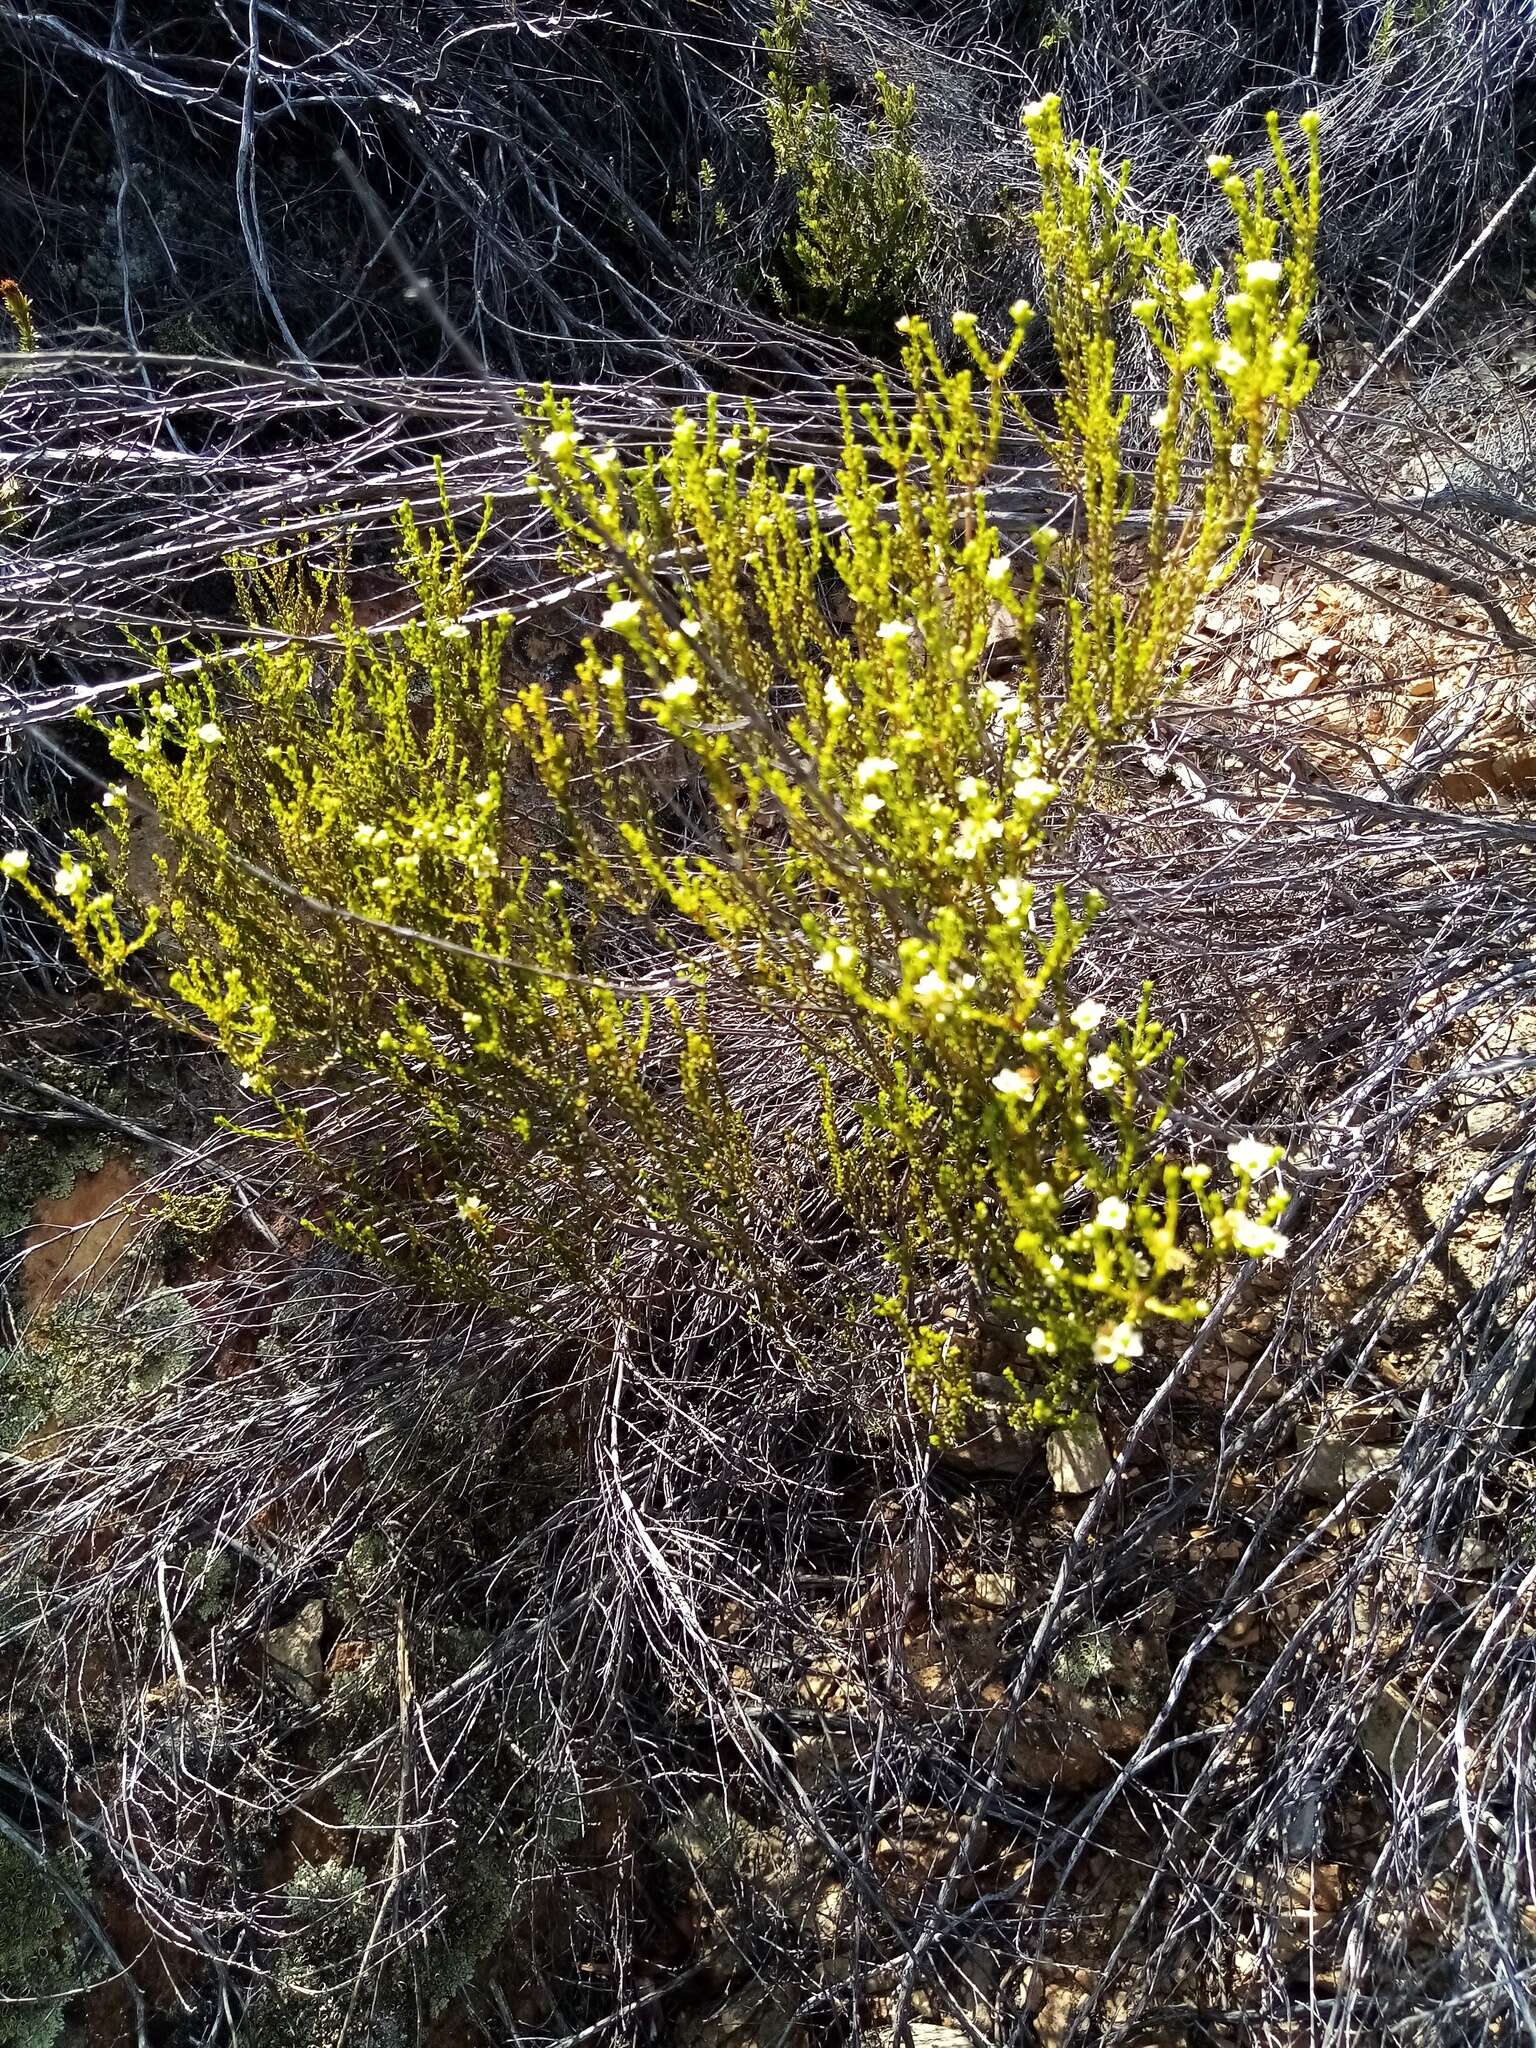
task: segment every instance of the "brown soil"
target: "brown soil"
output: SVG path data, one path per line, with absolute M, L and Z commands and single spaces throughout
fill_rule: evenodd
M 143 1171 L 125 1158 L 109 1158 L 99 1169 L 81 1176 L 67 1195 L 38 1201 L 25 1241 L 19 1281 L 22 1303 L 30 1315 L 52 1306 L 68 1295 L 98 1286 L 118 1267 L 148 1226 L 150 1217 L 133 1199 L 146 1180 Z

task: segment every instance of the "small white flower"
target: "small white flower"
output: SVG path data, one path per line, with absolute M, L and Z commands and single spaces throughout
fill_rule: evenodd
M 937 970 L 930 969 L 915 983 L 913 993 L 920 1002 L 933 1007 L 952 1000 L 953 992 L 951 985 L 943 974 Z
M 951 322 L 952 329 L 958 333 L 962 333 L 975 330 L 977 323 L 976 313 L 962 309 L 957 311 L 952 315 Z
M 1123 1321 L 1113 1326 L 1101 1329 L 1095 1336 L 1093 1349 L 1095 1360 L 1101 1363 L 1115 1365 L 1127 1364 L 1143 1354 L 1143 1341 L 1138 1329 Z
M 600 623 L 605 630 L 618 630 L 632 623 L 641 616 L 642 608 L 638 601 L 630 599 L 621 599 L 609 605 L 603 614 Z
M 442 639 L 450 641 L 467 641 L 470 637 L 470 628 L 460 621 L 449 621 L 440 626 L 439 635 Z
M 1010 320 L 1017 324 L 1022 323 L 1032 317 L 1032 308 L 1026 301 L 1020 299 L 1013 302 L 1008 309 Z
M 224 737 L 220 728 L 214 721 L 210 720 L 200 725 L 195 736 L 204 745 L 211 748 L 222 745 Z
M 1281 264 L 1271 259 L 1260 259 L 1248 263 L 1244 270 L 1244 281 L 1249 286 L 1276 286 L 1282 281 L 1283 272 Z
M 907 622 L 896 620 L 888 620 L 881 623 L 877 630 L 877 638 L 884 642 L 903 642 L 911 638 L 912 628 Z
M 600 450 L 589 458 L 591 469 L 600 474 L 605 474 L 619 462 L 619 453 L 615 447 L 609 446 Z
M 670 704 L 687 702 L 698 694 L 699 684 L 696 678 L 688 676 L 680 676 L 667 683 L 660 692 L 660 702 Z
M 178 715 L 177 709 L 173 704 L 161 698 L 155 702 L 151 708 L 151 715 L 162 723 L 169 724 L 174 722 Z
M 1166 428 L 1170 417 L 1169 409 L 1165 404 L 1155 408 L 1149 416 L 1149 423 L 1153 430 L 1160 433 Z
M 965 819 L 958 827 L 951 845 L 952 857 L 963 862 L 972 862 L 980 857 L 986 845 L 1000 837 L 1003 829 L 995 819 Z
M 1182 287 L 1179 294 L 1181 302 L 1187 305 L 1196 305 L 1205 300 L 1208 295 L 1208 288 L 1198 282 L 1191 282 Z
M 475 793 L 473 800 L 474 806 L 481 811 L 489 810 L 495 801 L 494 792 L 489 789 L 484 789 Z
M 824 685 L 823 698 L 825 709 L 831 713 L 841 712 L 847 708 L 848 700 L 846 693 L 836 679 L 829 677 Z
M 1252 1177 L 1262 1175 L 1276 1165 L 1283 1156 L 1282 1149 L 1252 1137 L 1247 1137 L 1227 1147 L 1225 1156 L 1238 1173 Z
M 354 844 L 366 848 L 376 847 L 387 842 L 389 835 L 384 828 L 369 824 L 361 824 L 354 832 Z
M 680 622 L 679 631 L 686 638 L 690 640 L 697 639 L 701 630 L 698 620 L 686 618 Z
M 1057 1347 L 1042 1326 L 1035 1325 L 1026 1333 L 1025 1342 L 1027 1348 L 1033 1351 L 1044 1353 L 1053 1353 Z
M 482 1199 L 474 1194 L 458 1199 L 456 1206 L 459 1217 L 466 1222 L 477 1223 L 484 1219 L 486 1212 L 485 1205 Z
M 1129 1225 L 1130 1213 L 1128 1205 L 1121 1197 L 1111 1196 L 1102 1199 L 1098 1205 L 1095 1217 L 1096 1225 L 1105 1230 L 1115 1232 L 1123 1231 Z
M 859 761 L 854 772 L 856 782 L 862 787 L 896 772 L 899 764 L 892 758 L 871 756 Z
M 1115 1088 L 1122 1078 L 1121 1068 L 1114 1056 L 1106 1052 L 1101 1052 L 1092 1056 L 1087 1064 L 1086 1077 L 1090 1086 L 1097 1091 L 1107 1091 Z
M 1014 792 L 1017 803 L 1026 808 L 1042 809 L 1055 798 L 1058 792 L 1058 784 L 1027 772 L 1015 777 Z
M 859 956 L 856 948 L 849 943 L 840 943 L 821 952 L 813 962 L 816 973 L 831 974 L 840 969 L 847 969 L 856 964 Z
M 1085 999 L 1071 1012 L 1070 1020 L 1077 1029 L 1084 1032 L 1091 1032 L 1097 1029 L 1107 1014 L 1103 1005 L 1091 999 Z
M 1239 376 L 1247 366 L 1247 359 L 1231 342 L 1222 344 L 1217 353 L 1215 366 L 1219 374 L 1225 378 L 1233 379 Z
M 55 893 L 66 900 L 72 899 L 86 891 L 90 881 L 90 870 L 74 861 L 73 857 L 66 855 L 56 872 L 53 885 Z
M 540 444 L 542 453 L 553 460 L 558 460 L 573 450 L 578 444 L 578 437 L 572 430 L 561 428 L 552 431 L 544 437 Z
M 122 785 L 113 785 L 107 789 L 102 798 L 102 808 L 108 810 L 126 807 L 126 787 Z
M 1289 1239 L 1266 1224 L 1243 1213 L 1230 1215 L 1229 1224 L 1233 1244 L 1241 1251 L 1255 1258 L 1283 1258 L 1289 1248 Z
M 732 435 L 723 440 L 719 445 L 719 451 L 722 456 L 728 459 L 735 459 L 741 455 L 741 442 L 736 436 Z
M 1021 916 L 1028 908 L 1031 893 L 1027 884 L 1015 877 L 1004 877 L 992 890 L 991 899 L 1000 916 L 1010 922 Z
M 30 866 L 30 856 L 24 849 L 9 849 L 0 859 L 0 871 L 8 878 L 20 878 L 26 875 Z
M 1027 1070 L 1004 1068 L 993 1077 L 993 1086 L 996 1092 L 1007 1099 L 1027 1100 L 1034 1095 L 1038 1076 Z

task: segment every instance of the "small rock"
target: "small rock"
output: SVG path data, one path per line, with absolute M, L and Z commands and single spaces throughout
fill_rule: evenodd
M 317 1701 L 324 1674 L 324 1660 L 321 1648 L 326 1616 L 324 1602 L 317 1599 L 307 1603 L 293 1619 L 261 1636 L 261 1646 L 278 1682 L 302 1704 L 313 1705 Z
M 1272 698 L 1287 699 L 1304 696 L 1314 689 L 1320 679 L 1318 670 L 1304 664 L 1287 665 L 1273 677 L 1268 686 L 1268 693 Z
M 1039 2010 L 1034 2019 L 1035 2038 L 1042 2048 L 1060 2048 L 1072 2030 L 1079 2011 L 1087 2002 L 1086 1995 L 1074 1987 L 1057 1985 L 1045 1990 Z
M 797 2002 L 791 1992 L 761 1987 L 728 2000 L 711 2016 L 697 2025 L 696 2038 L 701 2048 L 804 2048 L 809 2038 L 804 2026 L 796 2017 Z
M 1477 1149 L 1493 1150 L 1510 1129 L 1511 1117 L 1511 1106 L 1501 1102 L 1480 1102 L 1472 1105 L 1466 1112 L 1465 1127 L 1469 1144 Z
M 1112 1460 L 1097 1416 L 1085 1415 L 1069 1425 L 1053 1430 L 1046 1439 L 1046 1460 L 1049 1477 L 1056 1492 L 1065 1495 L 1083 1495 L 1095 1492 L 1109 1475 Z
M 985 632 L 985 651 L 987 656 L 1005 660 L 1012 660 L 1020 655 L 1022 648 L 1018 624 L 1012 613 L 1005 607 L 999 605 L 992 608 Z
M 1495 1178 L 1485 1190 L 1483 1200 L 1488 1206 L 1502 1206 L 1510 1202 L 1515 1192 L 1521 1169 L 1512 1166 Z
M 1477 1537 L 1468 1537 L 1461 1545 L 1457 1560 L 1458 1569 L 1464 1573 L 1479 1575 L 1496 1571 L 1500 1563 L 1499 1555 L 1492 1545 Z
M 973 1402 L 968 1434 L 960 1441 L 946 1445 L 940 1454 L 940 1463 L 980 1476 L 1017 1477 L 1037 1466 L 1040 1454 L 1038 1438 L 1019 1432 L 1008 1423 L 1003 1403 L 985 1397 Z
M 960 2028 L 950 2024 L 919 2021 L 913 2021 L 910 2026 L 911 2048 L 971 2048 L 970 2037 Z
M 1267 1892 L 1265 1917 L 1273 1930 L 1275 1954 L 1283 1961 L 1289 1961 L 1313 1945 L 1324 1926 L 1337 1915 L 1342 1903 L 1342 1888 L 1338 1864 L 1313 1864 L 1291 1870 Z
M 972 1590 L 977 1601 L 987 1607 L 1006 1609 L 1014 1605 L 1017 1599 L 1017 1583 L 1012 1573 L 1001 1574 L 982 1572 L 976 1574 L 972 1584 Z
M 816 1898 L 812 1911 L 812 1919 L 818 1936 L 826 1946 L 835 1946 L 848 1916 L 849 1911 L 847 1887 L 835 1880 Z
M 1252 1328 L 1223 1324 L 1221 1332 L 1221 1340 L 1230 1354 L 1239 1360 L 1250 1361 L 1258 1357 L 1268 1341 L 1268 1332 Z
M 1394 1490 L 1399 1453 L 1397 1447 L 1362 1443 L 1320 1433 L 1304 1451 L 1304 1462 L 1298 1479 L 1302 1493 L 1331 1505 L 1337 1505 L 1358 1487 L 1363 1487 L 1358 1504 L 1363 1507 L 1379 1507 L 1389 1500 Z
M 1330 667 L 1337 658 L 1341 650 L 1341 642 L 1334 636 L 1319 633 L 1310 640 L 1306 649 L 1308 660 L 1320 670 Z
M 1360 1726 L 1359 1745 L 1384 1774 L 1398 1784 L 1412 1776 L 1421 1754 L 1434 1743 L 1437 1731 L 1411 1698 L 1393 1683 L 1386 1686 Z
M 1306 628 L 1293 619 L 1281 617 L 1275 620 L 1269 627 L 1262 646 L 1262 656 L 1273 663 L 1300 654 L 1308 648 L 1311 636 Z

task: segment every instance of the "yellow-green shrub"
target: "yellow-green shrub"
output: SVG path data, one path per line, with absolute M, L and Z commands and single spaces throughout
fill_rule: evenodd
M 824 83 L 797 89 L 793 69 L 808 10 L 808 0 L 783 0 L 763 38 L 771 60 L 765 114 L 776 170 L 795 186 L 795 214 L 780 254 L 785 278 L 775 286 L 810 316 L 864 333 L 885 335 L 896 316 L 916 302 L 935 227 L 923 167 L 911 141 L 916 108 L 916 88 L 896 86 L 882 71 L 873 76 L 878 109 L 868 123 L 869 144 L 861 155 L 849 150 Z
M 1004 1351 L 1020 1417 L 1044 1422 L 1072 1412 L 1095 1362 L 1128 1369 L 1149 1325 L 1200 1314 L 1202 1269 L 1213 1257 L 1283 1252 L 1268 1147 L 1234 1147 L 1235 1194 L 1158 1149 L 1179 1067 L 1147 1002 L 1119 1021 L 1082 999 L 1073 967 L 1100 905 L 1040 891 L 1037 871 L 1089 795 L 1099 750 L 1138 728 L 1168 687 L 1194 604 L 1235 565 L 1271 462 L 1313 374 L 1300 334 L 1311 293 L 1318 159 L 1298 187 L 1276 137 L 1274 191 L 1223 177 L 1238 228 L 1239 290 L 1193 273 L 1173 227 L 1137 229 L 1096 158 L 1068 143 L 1052 101 L 1029 117 L 1044 192 L 1037 221 L 1063 390 L 1039 435 L 1070 516 L 1009 546 L 986 502 L 1028 308 L 995 356 L 962 316 L 963 365 L 949 368 L 923 325 L 908 322 L 902 385 L 857 416 L 846 403 L 836 479 L 782 464 L 752 414 L 684 417 L 639 466 L 586 439 L 569 404 L 546 395 L 529 439 L 544 494 L 576 551 L 610 569 L 609 605 L 565 692 L 503 688 L 504 621 L 467 622 L 473 547 L 401 514 L 402 568 L 420 609 L 398 633 L 363 634 L 339 584 L 336 655 L 298 639 L 209 656 L 189 675 L 166 660 L 143 716 L 107 726 L 109 745 L 171 837 L 158 910 L 123 922 L 124 791 L 108 799 L 115 830 L 64 859 L 50 893 L 20 874 L 106 980 L 154 1002 L 128 964 L 152 929 L 165 940 L 172 994 L 305 1139 L 304 1090 L 335 1079 L 409 1105 L 443 1176 L 426 1219 L 392 1196 L 385 1147 L 365 1207 L 331 1219 L 381 1256 L 410 1249 L 454 1285 L 479 1263 L 528 1302 L 673 1242 L 701 1254 L 765 1316 L 791 1318 L 797 1285 L 786 1250 L 808 1170 L 835 1190 L 884 1274 L 853 1302 L 902 1326 L 914 1381 L 941 1434 L 962 1427 L 978 1331 Z M 1165 369 L 1151 473 L 1134 479 L 1119 454 L 1131 402 L 1116 389 L 1114 328 L 1126 314 L 1144 323 Z M 246 567 L 251 616 L 303 633 L 318 599 L 280 562 Z M 680 838 L 643 763 L 666 749 L 696 778 L 700 824 Z M 792 1077 L 764 1111 L 747 1074 L 756 1031 Z M 822 1109 L 780 1128 L 798 1070 Z M 989 652 L 1002 622 L 1018 651 L 1000 675 Z M 1141 514 L 1133 557 L 1119 536 L 1131 508 Z

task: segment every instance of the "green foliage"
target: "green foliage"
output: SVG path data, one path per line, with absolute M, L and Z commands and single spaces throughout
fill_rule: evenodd
M 533 429 L 539 484 L 577 553 L 611 572 L 610 605 L 563 696 L 532 683 L 503 702 L 504 619 L 471 623 L 468 579 L 476 545 L 401 516 L 401 565 L 420 612 L 395 634 L 360 632 L 339 581 L 311 589 L 281 560 L 244 565 L 250 615 L 302 635 L 323 600 L 340 614 L 334 659 L 299 638 L 210 655 L 189 674 L 166 660 L 143 717 L 109 724 L 105 736 L 171 839 L 157 909 L 120 921 L 126 842 L 122 792 L 109 795 L 105 836 L 65 856 L 48 894 L 8 855 L 10 872 L 61 920 L 100 975 L 222 1046 L 300 1146 L 309 1142 L 302 1092 L 321 1078 L 386 1089 L 412 1109 L 427 1210 L 393 1200 L 384 1163 L 334 1202 L 326 1227 L 380 1257 L 414 1256 L 445 1286 L 490 1285 L 528 1307 L 551 1295 L 550 1274 L 592 1284 L 636 1249 L 683 1245 L 787 1330 L 795 1293 L 783 1255 L 808 1171 L 835 1190 L 877 1261 L 852 1261 L 847 1310 L 889 1316 L 904 1333 L 914 1387 L 941 1435 L 963 1427 L 977 1340 L 1003 1348 L 1018 1418 L 1049 1423 L 1075 1411 L 1095 1363 L 1128 1370 L 1149 1326 L 1198 1316 L 1212 1259 L 1283 1253 L 1269 1147 L 1232 1147 L 1233 1190 L 1158 1145 L 1180 1070 L 1148 999 L 1122 1020 L 1081 998 L 1077 962 L 1101 903 L 1042 890 L 1036 878 L 1090 798 L 1102 749 L 1138 730 L 1168 688 L 1195 604 L 1233 569 L 1312 366 L 1303 342 L 1318 205 L 1317 148 L 1299 185 L 1274 130 L 1274 179 L 1244 182 L 1212 163 L 1234 212 L 1236 277 L 1197 275 L 1173 225 L 1137 227 L 1095 154 L 1067 141 L 1053 100 L 1028 117 L 1043 193 L 1036 219 L 1062 391 L 1037 435 L 1078 519 L 1009 547 L 985 497 L 1029 308 L 994 356 L 961 314 L 962 367 L 949 369 L 922 323 L 905 321 L 904 380 L 857 414 L 844 402 L 841 458 L 830 493 L 810 468 L 785 468 L 754 418 L 678 417 L 670 443 L 629 467 L 548 395 Z M 1116 384 L 1116 332 L 1138 320 L 1163 366 L 1150 471 L 1138 480 L 1121 453 L 1133 402 Z M 763 1026 L 821 1115 L 756 1111 L 720 1014 Z M 705 825 L 679 841 L 648 765 L 662 751 L 692 778 Z M 129 963 L 158 930 L 177 1007 L 146 990 Z M 640 981 L 613 972 L 614 958 L 649 961 Z
M 0 278 L 0 305 L 3 305 L 15 331 L 17 350 L 23 354 L 34 353 L 38 344 L 30 300 L 18 282 L 9 278 Z
M 67 1196 L 80 1174 L 95 1171 L 103 1164 L 109 1150 L 105 1140 L 95 1134 L 45 1135 L 8 1132 L 0 1142 L 0 1240 L 18 1235 L 27 1229 L 38 1201 Z
M 117 1403 L 163 1384 L 188 1368 L 197 1352 L 196 1317 L 176 1289 L 157 1288 L 137 1299 L 125 1301 L 97 1296 L 70 1297 L 31 1319 L 17 1343 L 0 1352 L 0 1448 L 14 1444 L 41 1426 L 58 1427 L 102 1415 Z
M 45 1867 L 15 1844 L 0 1835 L 0 2048 L 51 2048 L 64 2028 L 63 1995 L 79 1982 L 77 1949 Z
M 155 1201 L 153 1215 L 163 1240 L 179 1247 L 206 1248 L 206 1242 L 226 1226 L 234 1210 L 233 1198 L 227 1186 L 211 1186 L 192 1189 L 163 1192 Z
M 765 113 L 776 169 L 796 187 L 794 220 L 781 253 L 785 285 L 794 303 L 813 317 L 863 333 L 884 335 L 897 315 L 920 299 L 922 269 L 933 242 L 933 220 L 923 168 L 911 141 L 916 105 L 915 87 L 898 87 L 879 71 L 874 76 L 877 110 L 868 125 L 869 145 L 857 154 L 850 152 L 824 84 L 798 88 L 793 74 L 810 0 L 781 0 L 763 39 L 771 60 Z
M 364 1985 L 353 2000 L 356 1968 L 366 1949 L 377 1906 L 365 1870 L 337 1861 L 304 1865 L 287 1886 L 290 1921 L 277 1952 L 275 1974 L 255 1995 L 241 2023 L 240 2040 L 250 2048 L 340 2048 L 349 2039 L 362 2048 L 402 2048 L 415 2032 L 376 1986 Z

